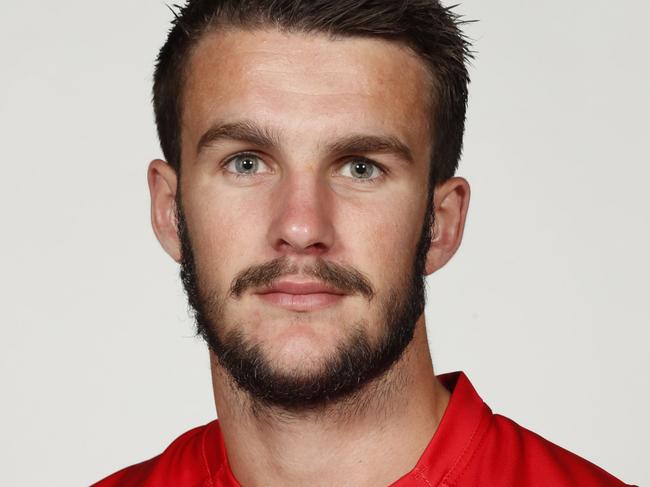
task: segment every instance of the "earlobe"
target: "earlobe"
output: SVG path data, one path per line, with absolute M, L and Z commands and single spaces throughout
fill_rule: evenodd
M 461 243 L 463 235 L 470 197 L 470 189 L 469 184 L 464 178 L 454 177 L 437 186 L 434 195 L 434 218 L 431 245 L 427 254 L 425 270 L 426 275 L 431 274 L 445 265 L 457 251 Z
M 151 219 L 154 232 L 163 248 L 176 262 L 180 262 L 181 257 L 180 242 L 178 237 L 176 215 L 176 196 L 178 180 L 177 173 L 169 164 L 162 160 L 156 159 L 151 162 L 149 166 L 147 176 L 151 200 Z

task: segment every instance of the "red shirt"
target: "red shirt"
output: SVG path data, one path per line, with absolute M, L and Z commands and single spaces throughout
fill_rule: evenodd
M 616 487 L 626 485 L 595 465 L 529 431 L 503 416 L 495 415 L 479 396 L 463 372 L 455 372 L 438 377 L 451 393 L 451 398 L 438 428 L 414 469 L 395 482 L 391 487 L 471 487 L 484 486 L 507 487 Z M 215 421 L 189 431 L 177 439 L 159 456 L 120 471 L 97 483 L 94 487 L 240 487 L 229 467 L 219 422 Z

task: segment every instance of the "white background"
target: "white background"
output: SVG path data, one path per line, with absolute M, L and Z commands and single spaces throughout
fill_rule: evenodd
M 649 3 L 641 0 L 470 1 L 457 10 L 480 22 L 466 28 L 476 43 L 465 155 L 459 172 L 472 183 L 473 196 L 464 245 L 450 265 L 429 279 L 428 324 L 437 373 L 463 369 L 492 408 L 607 469 L 629 483 L 650 484 L 649 312 L 650 218 L 648 137 L 650 105 Z M 7 486 L 84 486 L 119 468 L 156 455 L 178 434 L 215 417 L 206 349 L 194 335 L 175 265 L 161 250 L 150 229 L 146 169 L 149 160 L 160 155 L 149 102 L 154 57 L 164 41 L 171 14 L 161 0 L 1 2 L 0 22 L 1 239 L 0 442 L 0 484 Z

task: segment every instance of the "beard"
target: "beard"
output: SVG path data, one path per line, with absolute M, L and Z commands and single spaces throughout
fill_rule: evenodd
M 298 268 L 290 265 L 286 257 L 248 268 L 233 279 L 229 292 L 220 294 L 208 290 L 198 275 L 195 257 L 179 193 L 176 200 L 176 214 L 181 250 L 180 276 L 197 325 L 197 334 L 203 338 L 221 366 L 228 374 L 238 388 L 248 394 L 254 405 L 280 408 L 292 412 L 312 410 L 336 403 L 358 391 L 382 376 L 398 361 L 413 338 L 416 324 L 425 307 L 425 265 L 427 252 L 431 243 L 433 215 L 432 192 L 430 188 L 427 208 L 413 263 L 388 295 L 377 303 L 380 313 L 379 339 L 373 341 L 367 336 L 368 323 L 362 320 L 355 323 L 341 323 L 351 331 L 331 354 L 322 360 L 318 368 L 307 373 L 303 370 L 281 371 L 274 367 L 259 344 L 251 343 L 243 333 L 237 323 L 225 323 L 224 304 L 228 297 L 238 298 L 246 289 L 269 285 L 281 277 L 296 272 Z M 359 293 L 371 301 L 376 300 L 373 286 L 362 273 L 351 267 L 333 263 L 319 257 L 313 267 L 303 269 L 303 273 L 342 290 Z

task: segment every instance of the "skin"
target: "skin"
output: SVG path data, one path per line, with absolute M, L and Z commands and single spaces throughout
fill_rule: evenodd
M 403 286 L 404 270 L 411 267 L 426 208 L 428 166 L 432 143 L 429 129 L 430 107 L 421 94 L 430 92 L 431 78 L 423 62 L 404 46 L 386 41 L 360 38 L 332 39 L 324 35 L 281 32 L 272 29 L 251 31 L 233 30 L 206 35 L 192 54 L 183 101 L 182 126 L 182 201 L 201 283 L 214 292 L 225 294 L 234 276 L 243 269 L 285 256 L 301 267 L 317 257 L 352 266 L 368 277 L 378 296 L 371 301 L 355 294 L 321 310 L 302 312 L 272 306 L 247 293 L 239 299 L 225 301 L 225 332 L 237 325 L 249 340 L 260 344 L 278 370 L 299 372 L 318 370 L 319 362 L 348 337 L 343 323 L 364 322 L 369 339 L 377 337 L 381 314 L 379 304 L 393 287 Z M 343 485 L 374 486 L 393 483 L 413 468 L 436 430 L 450 395 L 433 374 L 423 314 L 417 322 L 414 338 L 399 361 L 380 380 L 351 397 L 349 401 L 309 412 L 291 414 L 270 407 L 263 415 L 247 414 L 248 397 L 233 385 L 215 357 L 211 357 L 215 400 L 231 469 L 243 486 Z M 461 242 L 470 195 L 468 182 L 454 177 L 436 187 L 434 237 L 425 262 L 427 276 L 443 266 L 456 251 Z M 154 232 L 172 259 L 181 261 L 174 209 L 179 180 L 174 170 L 162 160 L 153 160 L 148 171 Z M 278 140 L 268 148 L 228 138 L 217 140 L 199 150 L 197 146 L 204 133 L 216 123 L 232 123 L 245 120 L 274 132 Z M 332 153 L 330 144 L 352 134 L 396 137 L 412 152 L 413 162 L 393 152 Z M 375 161 L 387 172 L 372 183 L 358 181 L 351 172 L 351 156 L 363 156 Z M 263 163 L 256 175 L 235 178 L 233 165 L 220 166 L 241 151 L 254 152 Z

